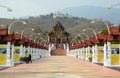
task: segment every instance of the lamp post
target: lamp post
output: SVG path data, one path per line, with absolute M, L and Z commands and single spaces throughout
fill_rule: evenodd
M 37 47 L 33 47 L 33 55 L 34 55 L 33 59 L 35 59 L 39 58 L 38 53 L 39 55 L 38 51 L 39 52 Z M 35 38 L 33 38 L 35 44 L 37 38 L 39 37 L 37 35 Z M 33 34 L 37 34 L 39 33 L 35 33 Z M 31 34 L 32 36 L 34 35 L 32 34 Z
M 10 60 L 8 57 L 8 61 L 10 61 L 9 64 L 10 66 L 14 66 L 14 49 L 15 51 L 14 47 L 14 43 L 10 44 L 12 43 L 8 41 L 7 44 L 7 54 L 11 53 L 10 54 L 10 58 L 11 56 Z M 17 21 L 14 21 L 9 25 L 8 30 L 8 35 L 10 35 L 10 31 L 12 26 L 13 26 L 14 23 L 19 22 L 18 19 Z M 20 20 L 20 22 L 21 22 L 21 21 Z M 23 21 L 22 20 L 22 22 L 23 22 Z
M 10 54 L 10 56 L 11 58 L 7 60 L 10 61 L 11 64 L 8 65 L 13 66 L 14 66 L 14 49 L 15 51 L 14 47 L 14 43 L 10 44 L 12 43 L 9 41 L 7 43 L 7 54 L 11 53 Z M 8 35 L 10 35 L 10 31 L 12 26 L 13 26 L 14 23 L 19 22 L 20 22 L 24 23 L 22 22 L 26 23 L 24 21 L 20 21 L 16 20 L 18 21 L 14 21 L 9 25 L 8 30 Z
M 79 58 L 79 49 L 78 48 L 74 48 L 74 50 L 70 52 L 66 52 L 68 53 L 66 54 L 74 57 Z M 74 46 L 78 44 L 79 44 L 79 42 L 75 42 L 77 38 L 78 36 L 82 37 L 81 36 L 79 33 L 77 37 L 76 35 L 75 38 L 71 40 L 72 46 Z M 73 45 L 73 43 L 74 41 L 75 43 L 75 45 Z
M 22 37 L 24 33 L 26 30 L 30 30 L 34 31 L 36 29 L 32 28 L 28 28 L 24 29 L 21 33 L 21 40 L 22 38 Z
M 89 46 L 87 47 L 86 48 L 86 55 L 85 59 L 88 61 L 90 59 L 88 59 L 90 55 L 90 46 Z M 87 38 L 88 41 L 90 39 L 88 35 L 86 33 L 83 33 Z
M 96 43 L 93 47 L 92 45 L 92 53 L 93 51 L 92 56 L 92 62 L 94 63 L 98 63 L 98 47 Z M 96 39 L 97 39 L 97 34 L 95 30 L 91 28 L 85 28 L 87 29 L 83 29 L 83 31 L 90 30 L 92 30 L 94 34 Z
M 36 37 L 35 36 L 34 41 L 37 41 L 37 42 L 41 40 L 41 38 L 40 37 Z M 38 39 L 39 40 L 37 40 L 37 39 Z
M 84 59 L 84 50 L 83 52 L 84 48 L 83 47 L 79 49 L 78 50 L 79 54 L 78 52 L 78 58 Z M 81 39 L 81 41 L 84 41 L 83 35 L 82 37 L 81 34 L 78 34 L 78 35 Z
M 29 39 L 33 39 L 34 41 L 35 43 L 37 38 L 38 40 L 38 36 L 40 36 L 40 33 L 32 33 L 29 38 Z M 37 57 L 34 57 L 34 59 L 38 58 L 38 48 L 33 47 L 33 54 Z M 31 37 L 34 35 L 39 35 L 34 38 Z M 32 49 L 31 48 L 31 50 L 32 50 Z
M 69 53 L 71 54 L 67 54 L 74 57 L 76 57 L 76 49 L 74 49 L 74 50 Z M 75 38 L 71 40 L 71 46 L 74 46 L 75 40 L 77 37 L 75 37 Z
M 34 39 L 31 37 L 33 37 L 33 35 L 37 35 L 40 36 L 40 33 L 32 33 L 29 38 L 29 39 Z M 34 37 L 36 38 L 38 37 Z M 36 40 L 35 38 L 34 41 L 35 40 Z
M 108 23 L 102 20 L 94 20 L 92 21 L 91 22 L 91 23 L 102 22 L 106 25 L 108 32 L 109 35 L 110 33 L 110 28 L 108 24 L 106 24 Z
M 87 29 L 83 29 L 83 31 L 90 30 L 92 30 L 94 34 L 96 39 L 97 39 L 97 34 L 95 30 L 91 28 L 85 28 Z
M 82 37 L 81 34 L 78 34 L 78 35 L 82 40 L 80 41 L 84 41 L 83 35 Z
M 82 55 L 81 59 L 89 60 L 88 59 L 88 57 L 85 58 L 84 54 L 86 51 L 86 56 L 88 56 L 88 53 L 90 48 L 88 47 L 89 48 L 82 47 L 81 52 L 81 57 Z M 79 36 L 82 34 L 86 36 L 87 38 L 87 40 L 89 40 L 89 36 L 85 33 L 83 31 L 80 35 L 79 33 Z M 83 37 L 81 35 L 82 39 L 83 41 Z M 86 49 L 86 50 L 85 51 L 85 49 Z M 87 51 L 88 51 L 88 52 L 87 53 Z
M 0 5 L 0 7 L 6 8 L 7 10 L 7 11 L 11 12 L 12 10 L 12 9 L 3 5 Z
M 26 22 L 24 21 L 16 20 L 11 23 L 10 24 L 8 28 L 8 34 L 10 34 L 11 27 L 12 27 L 14 23 L 19 22 L 23 22 L 21 23 L 26 24 Z
M 25 45 L 24 47 L 21 43 L 20 48 L 20 57 L 24 57 L 25 53 L 24 55 L 25 51 Z M 21 40 L 23 36 L 23 35 L 25 31 L 30 30 L 34 31 L 34 29 L 32 28 L 27 28 L 21 31 Z M 30 53 L 30 47 L 28 47 L 28 53 Z M 31 52 L 32 52 L 32 51 L 31 50 Z
M 85 35 L 87 38 L 88 41 L 89 39 L 89 37 L 86 33 L 82 32 L 81 34 Z
M 37 52 L 38 54 L 37 54 L 37 57 L 39 54 L 40 56 L 51 56 L 50 52 L 51 52 L 51 47 L 50 47 L 50 44 L 48 45 L 48 51 L 45 50 L 43 49 L 37 48 Z M 46 44 L 47 44 L 48 40 L 47 39 L 46 40 L 43 38 L 39 36 L 39 37 L 38 36 L 33 39 L 36 41 L 36 40 L 39 41 L 41 43 L 43 42 L 44 45 L 43 46 L 46 46 Z M 39 53 L 38 52 L 39 52 Z
M 111 45 L 110 41 L 106 40 L 108 41 L 104 43 L 104 49 L 103 47 L 104 53 L 104 66 L 111 66 Z M 95 20 L 90 23 L 101 22 L 102 22 L 106 25 L 108 32 L 109 35 L 110 33 L 110 27 L 109 26 L 105 21 L 101 20 Z
M 109 5 L 108 4 L 107 9 L 111 9 L 115 6 L 119 6 L 120 4 L 120 3 L 117 4 Z M 119 42 L 119 66 L 120 64 L 120 40 Z
M 33 55 L 34 55 L 33 59 L 35 59 L 39 58 L 39 48 L 37 47 L 33 47 Z M 33 39 L 35 44 L 36 40 L 36 39 L 40 38 L 38 36 L 40 36 L 40 33 L 32 33 L 29 38 L 29 39 Z M 38 35 L 35 37 L 33 38 L 34 35 Z

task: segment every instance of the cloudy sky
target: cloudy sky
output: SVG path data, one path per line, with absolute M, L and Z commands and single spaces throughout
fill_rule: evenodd
M 0 17 L 5 18 L 12 18 L 16 17 L 15 18 L 27 16 L 36 16 L 38 15 L 49 14 L 49 13 L 58 11 L 64 8 L 72 7 L 77 6 L 87 6 L 85 5 L 93 6 L 97 6 L 106 7 L 107 5 L 120 3 L 120 0 L 0 0 L 0 5 L 3 5 L 11 8 L 12 9 L 14 10 L 11 12 L 6 11 L 6 9 L 2 7 L 0 7 Z

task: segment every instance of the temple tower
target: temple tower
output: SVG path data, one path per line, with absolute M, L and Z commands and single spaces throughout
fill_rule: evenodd
M 70 35 L 65 29 L 62 25 L 60 21 L 61 20 L 58 20 L 56 25 L 53 27 L 51 31 L 48 35 L 48 39 L 49 43 L 51 46 L 51 50 L 54 50 L 60 48 L 58 49 L 62 49 L 66 50 L 68 45 L 69 45 L 69 39 Z

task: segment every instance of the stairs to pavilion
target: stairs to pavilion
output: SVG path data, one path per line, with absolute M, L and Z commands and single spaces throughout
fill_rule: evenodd
M 67 51 L 63 49 L 59 48 L 56 49 L 51 51 L 51 56 L 66 56 L 67 55 Z

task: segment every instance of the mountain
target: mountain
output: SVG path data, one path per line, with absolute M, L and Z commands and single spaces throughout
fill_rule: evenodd
M 58 12 L 66 14 L 67 13 L 74 16 L 83 17 L 89 19 L 101 19 L 109 21 L 115 24 L 120 24 L 120 8 L 116 8 L 108 9 L 105 7 L 90 6 L 81 6 L 77 7 L 72 7 L 63 9 Z
M 28 17 L 23 17 L 19 19 L 14 19 L 0 18 L 0 28 L 6 27 L 8 26 L 15 21 L 26 21 L 27 24 L 24 25 L 20 22 L 14 22 L 16 23 L 12 25 L 14 26 L 12 26 L 10 31 L 12 32 L 13 31 L 18 33 L 18 32 L 20 33 L 25 29 L 30 27 L 35 29 L 34 33 L 35 32 L 37 32 L 41 33 L 41 36 L 45 38 L 47 35 L 47 33 L 51 32 L 51 31 L 56 24 L 57 24 L 58 18 L 53 16 L 60 16 L 60 18 L 59 19 L 62 25 L 65 29 L 65 30 L 71 34 L 71 37 L 79 36 L 77 35 L 80 34 L 83 30 L 84 29 L 88 28 L 92 28 L 98 32 L 103 31 L 101 30 L 106 29 L 106 25 L 105 24 L 101 22 L 96 22 L 95 24 L 89 23 L 92 21 L 90 20 L 82 17 L 80 18 L 72 16 L 71 16 L 68 14 L 55 13 L 51 13 L 51 14 L 36 16 L 35 18 L 34 16 Z M 85 32 L 87 33 L 91 36 L 95 35 L 92 33 L 94 32 L 87 31 Z M 29 30 L 23 35 L 29 36 L 31 31 L 31 29 L 29 32 Z M 110 25 L 112 24 L 108 21 L 105 21 Z

